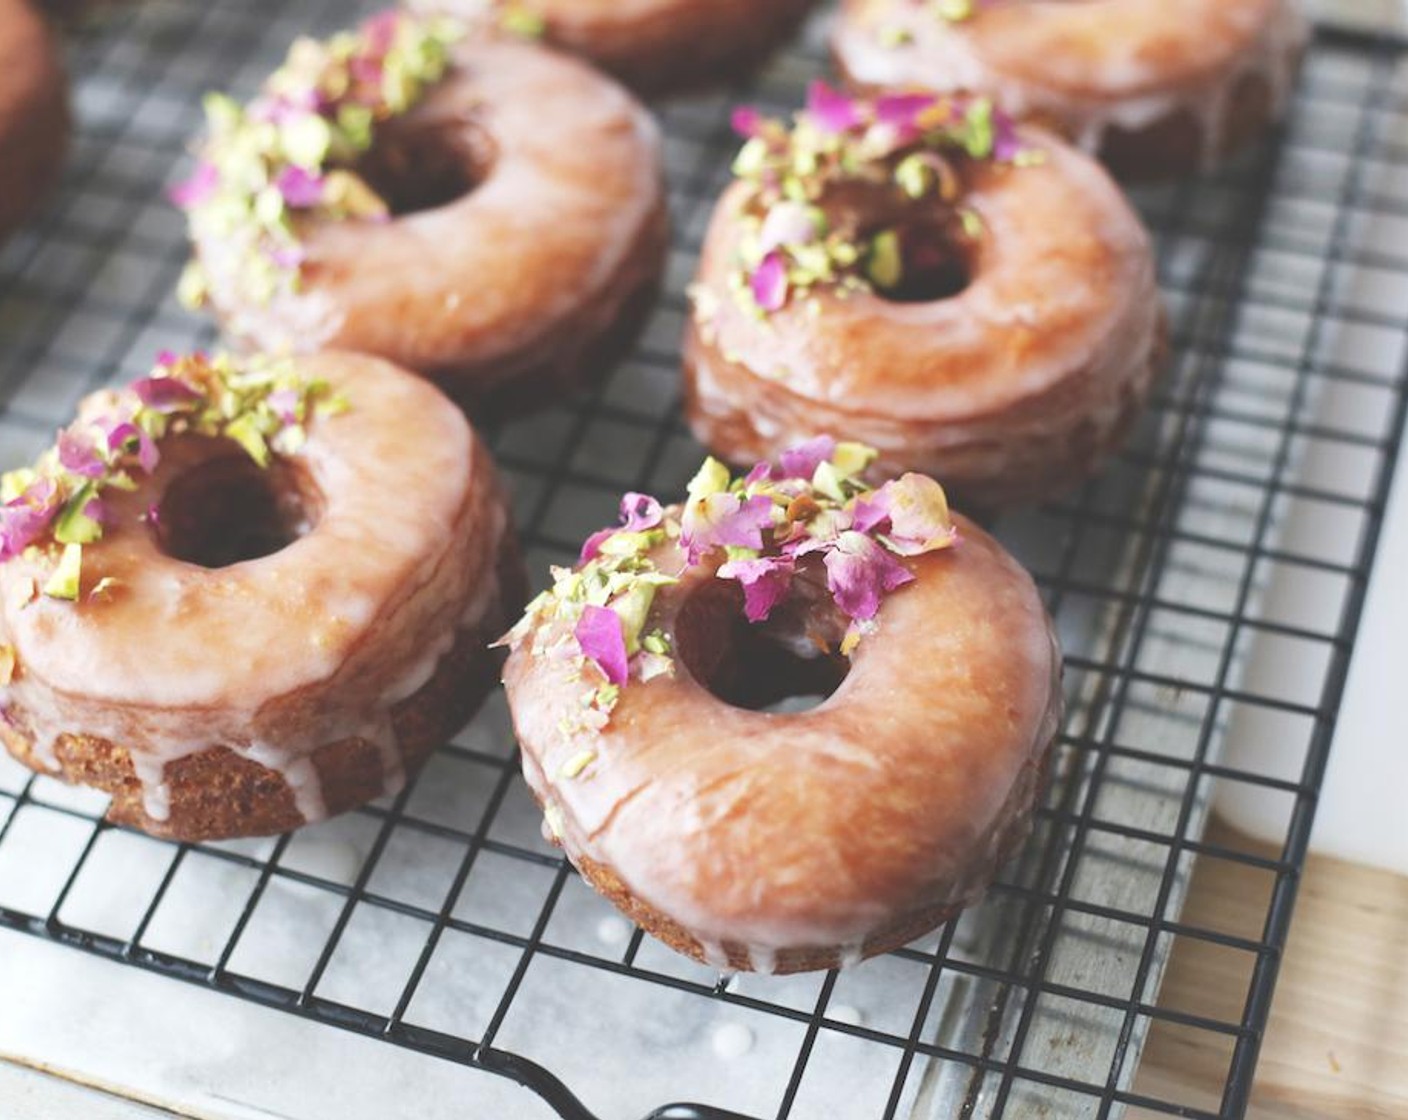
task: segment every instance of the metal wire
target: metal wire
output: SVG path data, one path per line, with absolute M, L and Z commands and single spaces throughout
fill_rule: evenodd
M 1378 230 L 1408 217 L 1408 100 L 1397 74 L 1403 44 L 1322 32 L 1312 47 L 1286 135 L 1227 171 L 1137 196 L 1157 240 L 1176 356 L 1137 439 L 1102 478 L 1043 509 L 1002 520 L 996 530 L 1034 570 L 1068 648 L 1070 716 L 1060 742 L 1060 770 L 1030 850 L 1001 876 L 984 905 L 932 937 L 857 970 L 803 981 L 728 981 L 670 957 L 636 931 L 615 942 L 589 936 L 601 913 L 566 863 L 536 838 L 501 705 L 494 705 L 432 762 L 433 775 L 339 823 L 263 844 L 164 846 L 101 822 L 102 803 L 12 769 L 0 769 L 0 925 L 524 1083 L 569 1120 L 594 1120 L 617 1099 L 526 1025 L 559 1018 L 609 1071 L 647 1069 L 658 1057 L 653 1036 L 584 1037 L 606 991 L 642 1023 L 685 1022 L 692 1071 L 667 1093 L 709 1103 L 630 1106 L 661 1120 L 811 1116 L 836 1054 L 851 1054 L 852 1116 L 1109 1117 L 1128 1107 L 1205 1120 L 1243 1116 L 1408 409 L 1408 332 L 1397 304 L 1349 278 L 1408 283 L 1408 255 Z M 88 390 L 142 373 L 156 349 L 208 343 L 213 334 L 169 298 L 185 254 L 180 220 L 160 197 L 178 173 L 208 85 L 247 93 L 295 34 L 347 22 L 347 3 L 229 0 L 196 6 L 152 0 L 81 34 L 72 51 L 81 126 L 65 184 L 35 224 L 0 250 L 0 440 L 6 462 L 29 457 Z M 687 282 L 709 210 L 728 173 L 727 107 L 738 98 L 785 110 L 824 61 L 819 24 L 750 88 L 664 110 L 675 236 L 667 294 L 635 355 L 590 395 L 491 434 L 537 571 L 570 555 L 626 489 L 676 493 L 699 453 L 678 419 L 677 352 Z M 1167 1028 L 1218 1041 L 1230 1056 L 1218 1097 L 1153 1098 L 1132 1088 L 1145 1035 Z M 1174 940 L 1206 941 L 1246 962 L 1242 1016 L 1157 1003 L 1161 973 Z M 1265 920 L 1252 929 L 1203 928 L 1179 917 L 1193 859 L 1233 861 L 1268 881 Z M 740 1107 L 721 1087 L 724 1068 L 693 1035 L 716 1008 L 754 1022 L 774 1078 Z M 1215 783 L 1255 788 L 1285 805 L 1279 851 L 1202 834 Z M 1320 669 L 1314 689 L 1290 697 L 1259 685 L 1243 671 L 1260 644 L 1290 642 L 1311 651 Z M 91 916 L 92 882 L 115 844 L 139 845 L 145 870 L 118 923 Z M 1230 727 L 1249 713 L 1273 722 L 1287 765 L 1272 773 L 1222 757 Z M 236 899 L 212 948 L 184 945 L 172 913 L 211 886 Z M 297 898 L 321 935 L 304 959 L 253 952 Z M 355 977 L 369 929 L 402 964 L 391 982 Z M 1270 592 L 1279 578 L 1314 583 L 1322 609 L 1287 615 Z M 458 984 L 471 988 L 474 1025 L 425 1010 Z M 1314 507 L 1342 531 L 1307 540 L 1292 531 L 1297 505 Z M 357 857 L 345 868 L 314 859 L 329 834 Z M 1359 465 L 1343 479 L 1312 470 L 1323 453 Z M 847 1006 L 877 992 L 902 1004 L 888 1017 L 877 995 L 867 1021 Z M 436 881 L 397 872 L 408 858 L 436 865 Z

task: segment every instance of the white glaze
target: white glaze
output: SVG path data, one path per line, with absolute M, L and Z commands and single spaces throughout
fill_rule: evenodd
M 832 1020 L 839 1023 L 852 1026 L 861 1026 L 864 1022 L 864 1014 L 859 1008 L 845 1004 L 838 1004 L 828 1008 L 827 1017 Z
M 111 498 L 112 524 L 103 540 L 85 549 L 85 583 L 110 575 L 120 582 L 107 599 L 69 604 L 40 599 L 23 606 L 17 590 L 43 575 L 42 561 L 16 560 L 0 567 L 0 639 L 15 647 L 19 672 L 0 698 L 31 734 L 36 761 L 57 770 L 53 746 L 61 735 L 84 735 L 127 748 L 149 817 L 164 822 L 171 811 L 166 769 L 174 762 L 219 744 L 283 776 L 305 821 L 321 820 L 327 810 L 312 753 L 327 744 L 354 737 L 374 743 L 382 758 L 384 793 L 401 789 L 405 777 L 390 710 L 426 683 L 462 628 L 474 626 L 495 603 L 478 585 L 491 582 L 506 522 L 495 486 L 462 415 L 425 383 L 373 359 L 326 354 L 302 360 L 307 375 L 326 378 L 349 398 L 347 414 L 313 421 L 299 460 L 323 496 L 322 518 L 309 534 L 273 556 L 213 571 L 161 555 L 139 517 L 182 472 L 212 453 L 207 441 L 168 439 L 159 470 L 139 491 Z
M 712 1048 L 716 1056 L 724 1060 L 735 1060 L 748 1054 L 754 1048 L 755 1038 L 753 1031 L 743 1023 L 723 1023 L 715 1029 L 712 1038 Z
M 863 945 L 859 943 L 842 946 L 838 954 L 838 968 L 843 970 L 855 967 L 864 959 Z
M 631 927 L 624 919 L 609 916 L 601 919 L 598 923 L 596 929 L 596 935 L 601 942 L 607 945 L 619 945 L 625 943 L 630 937 Z
M 1271 0 L 1267 11 L 1227 0 L 1200 0 L 1172 5 L 1163 0 L 1105 0 L 1066 13 L 1065 18 L 1084 22 L 1118 15 L 1119 28 L 1110 32 L 1111 48 L 1093 65 L 1088 53 L 1062 52 L 1057 33 L 1061 12 L 1050 3 L 1031 3 L 1052 27 L 1049 46 L 1033 38 L 1031 48 L 1043 62 L 1024 73 L 1010 72 L 994 54 L 984 33 L 982 13 L 969 23 L 948 23 L 926 6 L 904 0 L 852 0 L 832 39 L 838 56 L 854 81 L 870 86 L 914 85 L 946 91 L 986 92 L 1014 116 L 1036 115 L 1059 123 L 1077 145 L 1091 154 L 1098 152 L 1111 129 L 1135 133 L 1169 117 L 1188 112 L 1199 126 L 1202 165 L 1209 166 L 1221 151 L 1229 106 L 1235 91 L 1248 78 L 1261 78 L 1270 92 L 1272 120 L 1284 115 L 1300 53 L 1308 38 L 1308 25 L 1296 0 Z M 1199 12 L 1205 4 L 1216 5 L 1224 22 L 1201 45 L 1205 53 L 1183 70 L 1141 57 L 1145 44 L 1158 44 L 1173 20 L 1191 29 L 1206 29 L 1209 21 Z M 910 41 L 887 46 L 881 29 L 902 29 Z

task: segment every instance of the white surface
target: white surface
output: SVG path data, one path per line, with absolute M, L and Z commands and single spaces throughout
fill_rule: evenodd
M 1408 633 L 1408 482 L 1399 468 L 1354 658 L 1327 778 L 1323 788 L 1312 843 L 1324 853 L 1408 874 L 1408 817 L 1404 810 L 1408 778 L 1408 745 L 1401 711 L 1408 685 L 1408 661 L 1403 640 Z
M 1408 761 L 1401 721 L 1394 718 L 1408 683 L 1402 637 L 1408 630 L 1408 486 L 1401 466 L 1385 523 L 1318 810 L 1311 846 L 1319 852 L 1408 874 L 1408 823 L 1402 808 Z M 1240 706 L 1232 712 L 1224 761 L 1233 768 L 1297 783 L 1302 779 L 1312 728 L 1309 720 L 1264 707 Z M 1264 564 L 1253 614 L 1327 635 L 1337 633 L 1350 587 L 1346 579 L 1292 563 Z M 1243 690 L 1253 695 L 1280 698 L 1311 707 L 1319 706 L 1330 646 L 1261 632 L 1248 642 Z M 1358 509 L 1298 498 L 1279 511 L 1271 543 L 1285 553 L 1354 561 L 1364 525 Z M 1312 378 L 1306 387 L 1316 420 L 1327 427 L 1377 439 L 1386 435 L 1390 393 L 1345 380 Z M 1385 386 L 1398 376 L 1404 358 L 1400 331 L 1359 329 L 1328 314 L 1320 344 L 1327 364 L 1365 372 Z M 1345 443 L 1307 438 L 1291 448 L 1291 473 L 1299 482 L 1328 492 L 1364 493 L 1378 462 L 1373 454 Z M 1217 809 L 1237 828 L 1270 844 L 1283 844 L 1295 802 L 1293 793 L 1226 779 L 1217 788 Z M 1371 309 L 1391 318 L 1408 310 L 1408 279 L 1398 272 L 1359 266 L 1346 259 L 1327 264 L 1331 294 L 1346 306 Z M 1408 253 L 1408 227 L 1386 214 L 1368 212 L 1348 230 L 1353 240 L 1399 258 Z M 1394 164 L 1367 164 L 1360 185 L 1378 197 L 1408 198 L 1408 173 Z M 1323 10 L 1394 17 L 1392 25 L 1408 28 L 1408 4 L 1325 0 Z M 1386 139 L 1402 144 L 1408 137 L 1396 118 Z
M 170 1120 L 175 1114 L 138 1104 L 28 1068 L 0 1060 L 0 1115 L 9 1120 L 125 1120 Z
M 98 959 L 15 933 L 0 930 L 0 1054 L 62 1072 L 73 1054 L 84 1054 L 84 1081 L 114 1087 L 153 1104 L 180 1102 L 180 1113 L 204 1120 L 468 1120 L 546 1120 L 554 1115 L 532 1094 L 496 1076 L 405 1051 L 131 969 L 118 969 Z M 11 1120 L 138 1120 L 153 1114 L 120 1110 L 104 1093 L 79 1093 L 80 1106 L 65 1113 L 65 1097 L 32 1082 L 16 1100 L 0 1095 L 0 1117 Z M 0 1094 L 12 1083 L 0 1078 Z

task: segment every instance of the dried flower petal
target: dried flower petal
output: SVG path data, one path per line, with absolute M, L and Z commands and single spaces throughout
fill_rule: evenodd
M 753 623 L 765 621 L 774 609 L 787 595 L 795 569 L 795 563 L 790 557 L 778 556 L 728 561 L 717 570 L 718 578 L 737 580 L 743 586 L 746 618 Z
M 640 532 L 658 527 L 663 519 L 663 509 L 660 502 L 650 495 L 633 492 L 628 492 L 623 498 L 621 504 L 621 529 L 626 532 Z
M 730 493 L 716 493 L 687 503 L 682 520 L 681 543 L 685 546 L 689 564 L 693 564 L 714 548 L 735 547 L 759 550 L 763 547 L 762 532 L 772 525 L 773 502 L 763 495 L 746 499 Z
M 628 660 L 622 622 L 616 612 L 608 608 L 586 605 L 573 631 L 582 654 L 595 664 L 610 683 L 621 686 L 628 680 Z
M 20 554 L 47 531 L 62 507 L 58 490 L 51 479 L 38 479 L 20 496 L 0 507 L 0 561 L 8 560 Z
M 811 121 L 820 131 L 834 135 L 844 133 L 860 124 L 862 120 L 858 104 L 843 93 L 832 88 L 823 81 L 815 80 L 809 85 L 807 97 L 807 114 Z
M 902 556 L 913 556 L 949 547 L 956 541 L 956 531 L 951 519 L 946 495 L 941 485 L 930 477 L 908 472 L 900 478 L 886 483 L 878 492 L 856 503 L 856 529 L 863 532 L 882 530 L 891 549 Z
M 782 308 L 787 302 L 788 288 L 788 277 L 786 263 L 781 252 L 773 251 L 765 256 L 753 273 L 751 280 L 751 292 L 756 303 L 764 312 L 773 312 Z
M 220 177 L 218 168 L 211 162 L 202 159 L 197 165 L 191 177 L 171 188 L 168 194 L 170 201 L 180 209 L 189 210 L 202 206 L 211 200 L 219 189 Z
M 874 114 L 876 121 L 882 124 L 906 130 L 917 130 L 919 126 L 918 117 L 935 104 L 936 99 L 932 94 L 907 92 L 882 95 L 875 101 Z
M 299 166 L 290 165 L 281 170 L 275 180 L 275 187 L 288 205 L 297 208 L 310 208 L 316 206 L 322 200 L 324 188 L 324 178 Z
M 823 556 L 828 584 L 838 606 L 849 617 L 863 621 L 873 619 L 878 612 L 883 595 L 913 580 L 914 576 L 880 544 L 860 532 L 850 530 L 842 533 Z
M 107 429 L 106 440 L 108 451 L 112 453 L 130 453 L 135 451 L 141 469 L 149 474 L 155 470 L 160 458 L 158 449 L 145 430 L 131 420 L 122 420 Z
M 782 452 L 780 456 L 778 469 L 775 473 L 775 477 L 782 479 L 792 478 L 810 481 L 821 463 L 829 461 L 835 452 L 837 445 L 833 437 L 821 435 Z
M 758 246 L 759 251 L 766 255 L 783 246 L 802 246 L 815 241 L 818 236 L 818 230 L 810 208 L 800 203 L 787 201 L 771 208 L 760 230 Z
M 178 378 L 169 375 L 142 378 L 133 382 L 130 387 L 144 406 L 160 413 L 170 413 L 198 405 L 204 398 L 196 389 Z M 169 365 L 158 361 L 158 369 L 170 369 Z M 171 363 L 175 363 L 175 357 L 170 355 Z
M 56 445 L 59 463 L 67 472 L 84 478 L 93 479 L 101 477 L 107 470 L 106 460 L 88 434 L 70 428 L 59 432 Z
M 757 108 L 750 106 L 740 106 L 733 110 L 730 121 L 732 130 L 742 138 L 751 138 L 759 132 L 763 119 L 761 114 Z
M 606 541 L 622 533 L 642 533 L 658 527 L 663 517 L 663 509 L 658 500 L 649 495 L 631 492 L 623 496 L 620 507 L 620 523 L 618 527 L 600 530 L 590 535 L 584 543 L 579 556 L 579 564 L 585 564 L 597 557 Z

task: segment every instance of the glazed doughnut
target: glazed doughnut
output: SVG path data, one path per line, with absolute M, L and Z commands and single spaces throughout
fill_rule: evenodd
M 836 63 L 851 85 L 864 91 L 904 85 L 949 93 L 959 90 L 987 94 L 1014 116 L 1035 118 L 1055 128 L 1126 178 L 1147 179 L 1181 175 L 1205 168 L 1256 139 L 1284 114 L 1309 31 L 1296 0 L 1089 0 L 1070 4 L 1045 0 L 980 0 L 954 5 L 946 17 L 937 5 L 914 0 L 846 0 L 831 42 Z
M 0 240 L 21 223 L 58 177 L 67 146 L 70 126 L 65 77 L 56 42 L 45 20 L 24 0 L 0 0 Z
M 1145 400 L 1164 355 L 1164 323 L 1148 236 L 1128 202 L 1100 166 L 1048 134 L 1015 128 L 984 101 L 896 93 L 873 102 L 851 101 L 818 85 L 793 129 L 744 115 L 740 127 L 752 133 L 706 235 L 686 340 L 686 400 L 689 423 L 699 440 L 735 464 L 765 458 L 818 432 L 845 431 L 880 450 L 882 472 L 917 471 L 935 476 L 965 504 L 988 508 L 1027 502 L 1058 492 L 1087 476 L 1123 439 Z
M 621 529 L 589 539 L 577 570 L 561 571 L 511 634 L 505 680 L 527 781 L 545 810 L 547 828 L 586 879 L 646 930 L 679 951 L 719 969 L 783 973 L 848 965 L 916 939 L 972 903 L 1027 838 L 1061 714 L 1060 659 L 1051 624 L 1031 579 L 991 537 L 962 517 L 951 518 L 938 483 L 911 473 L 872 491 L 857 479 L 873 455 L 866 449 L 819 438 L 738 480 L 712 459 L 691 485 L 687 503 L 663 509 L 648 496 L 626 495 Z M 784 697 L 834 690 L 818 707 L 785 713 L 760 709 Z
M 391 792 L 468 718 L 494 683 L 495 661 L 486 646 L 517 602 L 523 579 L 504 501 L 489 455 L 458 410 L 425 382 L 376 358 L 331 352 L 295 360 L 164 357 L 153 374 L 123 391 L 96 393 L 35 469 L 6 474 L 0 518 L 0 733 L 13 756 L 33 769 L 111 793 L 110 820 L 187 841 L 277 833 L 342 812 Z
M 326 43 L 303 40 L 247 109 L 221 97 L 209 102 L 210 132 L 194 177 L 174 193 L 189 213 L 196 260 L 181 289 L 188 305 L 210 304 L 237 341 L 266 350 L 336 347 L 376 354 L 430 377 L 470 407 L 540 405 L 606 367 L 629 346 L 652 303 L 668 244 L 657 130 L 648 114 L 619 86 L 577 61 L 524 42 L 462 40 L 444 22 L 388 13 Z
M 549 43 L 585 58 L 644 95 L 657 96 L 691 91 L 739 78 L 761 65 L 798 27 L 816 0 L 405 0 L 411 10 L 447 13 L 464 19 L 542 37 Z

